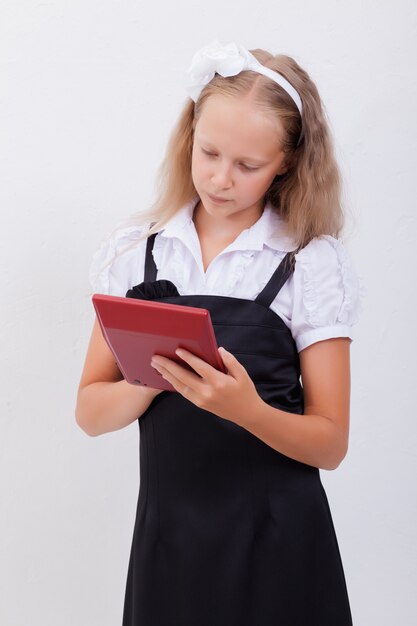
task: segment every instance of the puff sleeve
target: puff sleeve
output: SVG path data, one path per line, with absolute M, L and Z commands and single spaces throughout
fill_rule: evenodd
M 143 281 L 144 277 L 144 265 L 146 245 L 146 239 L 142 237 L 144 229 L 136 225 L 126 226 L 119 225 L 103 239 L 94 254 L 89 269 L 89 280 L 93 292 L 109 295 L 124 296 L 131 287 Z
M 315 342 L 336 337 L 348 337 L 353 341 L 353 327 L 358 321 L 362 311 L 366 290 L 362 277 L 358 274 L 344 245 L 341 241 L 329 235 L 324 235 L 314 239 L 304 248 L 297 253 L 293 279 L 293 304 L 291 322 L 291 331 L 299 352 Z

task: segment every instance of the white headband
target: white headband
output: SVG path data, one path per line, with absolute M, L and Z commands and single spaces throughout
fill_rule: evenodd
M 193 57 L 191 64 L 186 73 L 185 87 L 191 97 L 196 103 L 202 90 L 213 78 L 216 73 L 224 77 L 236 75 L 245 70 L 251 70 L 259 73 L 271 79 L 281 86 L 291 97 L 302 115 L 302 104 L 300 96 L 294 87 L 279 73 L 264 66 L 246 49 L 240 45 L 233 42 L 223 45 L 216 40 L 197 51 Z

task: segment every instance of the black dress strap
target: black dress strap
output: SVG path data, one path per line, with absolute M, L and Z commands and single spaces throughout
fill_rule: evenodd
M 281 289 L 293 272 L 295 267 L 295 256 L 292 252 L 288 252 L 279 265 L 262 291 L 258 295 L 255 300 L 255 302 L 269 308 L 271 304 Z
M 157 274 L 157 268 L 153 256 L 152 252 L 157 232 L 148 237 L 147 242 L 145 258 L 144 281 L 155 281 Z M 150 224 L 150 228 L 152 227 L 154 223 Z
M 293 272 L 295 267 L 295 256 L 292 252 L 288 252 L 279 265 L 262 291 L 256 297 L 255 302 L 269 308 L 271 304 L 276 297 L 282 287 Z M 157 269 L 152 252 L 157 232 L 149 237 L 147 241 L 145 261 L 145 270 L 144 281 L 156 281 Z

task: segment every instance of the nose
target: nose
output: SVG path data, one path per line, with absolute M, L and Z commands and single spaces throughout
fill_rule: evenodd
M 232 186 L 233 182 L 232 177 L 232 166 L 223 161 L 224 162 L 218 162 L 214 167 L 211 179 L 214 188 L 218 191 L 228 189 Z

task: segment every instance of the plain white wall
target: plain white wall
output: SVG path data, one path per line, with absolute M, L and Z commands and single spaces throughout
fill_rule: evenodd
M 0 154 L 2 242 L 0 253 L 1 290 L 0 573 L 0 622 L 2 626 L 114 626 L 120 623 L 138 488 L 138 424 L 94 439 L 86 436 L 74 421 L 76 391 L 93 320 L 88 272 L 91 257 L 103 236 L 122 218 L 149 205 L 154 193 L 154 179 L 169 133 L 186 96 L 180 80 L 195 50 L 215 38 L 292 55 L 312 74 L 328 110 L 344 175 L 349 216 L 344 240 L 369 292 L 352 347 L 351 443 L 348 456 L 335 472 L 322 472 L 342 553 L 355 626 L 412 626 L 417 623 L 414 596 L 416 585 L 416 506 L 415 327 L 416 157 L 416 9 L 413 0 L 324 2 L 261 0 L 146 2 L 98 0 L 69 0 L 42 2 L 2 0 L 0 4 Z

